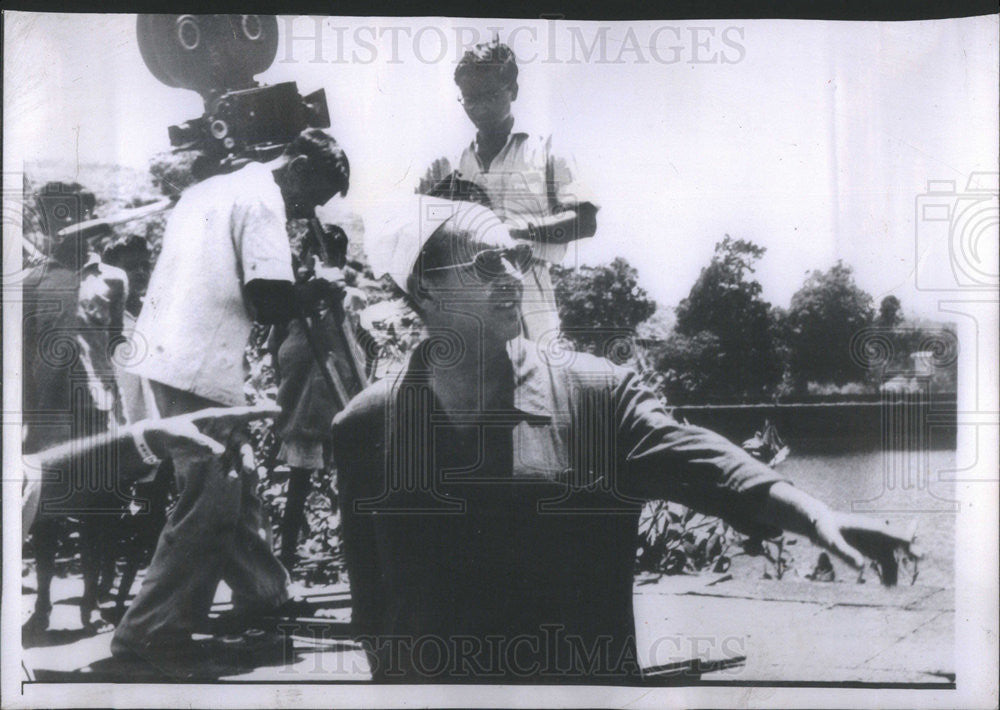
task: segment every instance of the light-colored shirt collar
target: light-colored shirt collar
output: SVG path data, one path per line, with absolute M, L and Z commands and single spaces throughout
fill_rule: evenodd
M 504 144 L 505 148 L 515 137 L 523 139 L 527 138 L 532 135 L 539 135 L 533 131 L 534 127 L 528 124 L 528 123 L 519 119 L 515 116 L 510 132 L 507 137 Z M 469 145 L 469 149 L 476 153 L 478 146 L 478 131 L 476 131 Z

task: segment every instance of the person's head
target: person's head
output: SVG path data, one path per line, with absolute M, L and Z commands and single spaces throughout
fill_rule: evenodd
M 347 156 L 332 136 L 317 128 L 308 128 L 303 131 L 285 148 L 283 165 L 276 170 L 276 178 L 285 200 L 288 218 L 308 218 L 314 216 L 315 208 L 326 203 L 336 194 L 346 195 L 349 187 L 350 168 Z
M 468 343 L 475 339 L 486 350 L 497 349 L 519 334 L 521 320 L 522 274 L 531 258 L 530 247 L 515 244 L 497 216 L 486 208 L 466 203 L 468 207 L 448 219 L 431 234 L 420 251 L 406 281 L 406 290 L 411 304 L 431 331 L 442 329 L 456 333 Z
M 76 182 L 51 181 L 45 184 L 39 191 L 36 197 L 36 204 L 39 226 L 49 240 L 51 256 L 59 262 L 74 265 L 82 264 L 86 259 L 87 245 L 84 240 L 74 237 L 59 237 L 59 231 L 67 227 L 92 218 L 96 202 L 95 195 Z
M 138 235 L 132 235 L 126 241 L 106 249 L 101 258 L 106 263 L 121 268 L 128 276 L 129 289 L 126 309 L 133 314 L 137 314 L 141 308 L 143 298 L 147 289 L 151 271 L 151 256 L 146 240 Z
M 518 90 L 517 78 L 518 70 L 514 54 L 508 46 L 497 41 L 477 45 L 463 55 L 456 68 L 454 78 L 461 94 L 460 99 L 467 115 L 480 132 L 488 133 L 504 124 L 511 114 L 511 103 L 517 98 Z

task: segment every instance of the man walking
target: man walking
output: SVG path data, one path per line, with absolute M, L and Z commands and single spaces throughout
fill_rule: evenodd
M 160 417 L 174 416 L 213 406 L 244 405 L 244 352 L 253 322 L 280 323 L 298 315 L 331 287 L 320 272 L 312 283 L 294 286 L 286 219 L 312 217 L 314 208 L 347 191 L 350 172 L 345 154 L 327 133 L 309 128 L 292 141 L 280 157 L 269 163 L 250 163 L 235 172 L 210 178 L 188 189 L 172 211 L 163 239 L 163 245 L 133 337 L 146 354 L 128 371 L 149 380 L 153 403 Z M 223 639 L 227 644 L 196 644 L 190 634 L 203 630 L 220 579 L 232 589 L 234 607 L 246 616 L 279 608 L 287 599 L 287 574 L 270 549 L 267 524 L 255 493 L 255 476 L 226 458 L 201 452 L 173 456 L 178 492 L 177 502 L 163 532 L 141 590 L 117 629 L 111 645 L 114 655 L 137 655 L 172 676 L 211 675 L 210 665 L 224 648 L 235 654 L 281 650 L 281 639 L 257 635 Z M 206 434 L 235 448 L 238 432 L 231 426 L 210 425 Z

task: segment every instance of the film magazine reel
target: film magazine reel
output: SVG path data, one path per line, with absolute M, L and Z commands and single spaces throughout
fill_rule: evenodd
M 137 21 L 137 39 L 142 58 L 154 77 L 167 86 L 192 90 L 200 94 L 206 106 L 203 116 L 168 128 L 171 144 L 177 150 L 197 150 L 204 156 L 208 172 L 224 172 L 250 160 L 268 160 L 281 152 L 286 144 L 307 127 L 328 128 L 330 124 L 325 92 L 321 89 L 303 98 L 294 81 L 262 86 L 253 77 L 269 68 L 275 59 L 278 43 L 278 24 L 275 16 L 250 14 L 173 15 L 169 14 L 139 14 Z

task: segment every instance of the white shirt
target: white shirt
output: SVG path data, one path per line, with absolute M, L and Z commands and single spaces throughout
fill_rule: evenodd
M 126 371 L 229 406 L 245 404 L 244 386 L 245 372 L 244 352 L 253 324 L 243 296 L 243 285 L 255 279 L 293 281 L 284 202 L 269 166 L 252 163 L 233 173 L 213 177 L 186 190 L 169 217 L 162 246 L 134 332 L 135 347 L 140 349 Z
M 477 153 L 477 143 L 475 139 L 461 152 L 457 168 L 461 178 L 479 185 L 489 196 L 493 210 L 507 223 L 515 216 L 536 220 L 555 214 L 559 205 L 586 202 L 596 204 L 590 194 L 576 179 L 578 174 L 573 157 L 553 150 L 552 135 L 529 132 L 513 128 L 505 144 L 487 167 L 483 165 Z M 560 263 L 567 250 L 567 245 L 530 242 L 537 258 L 553 263 Z

